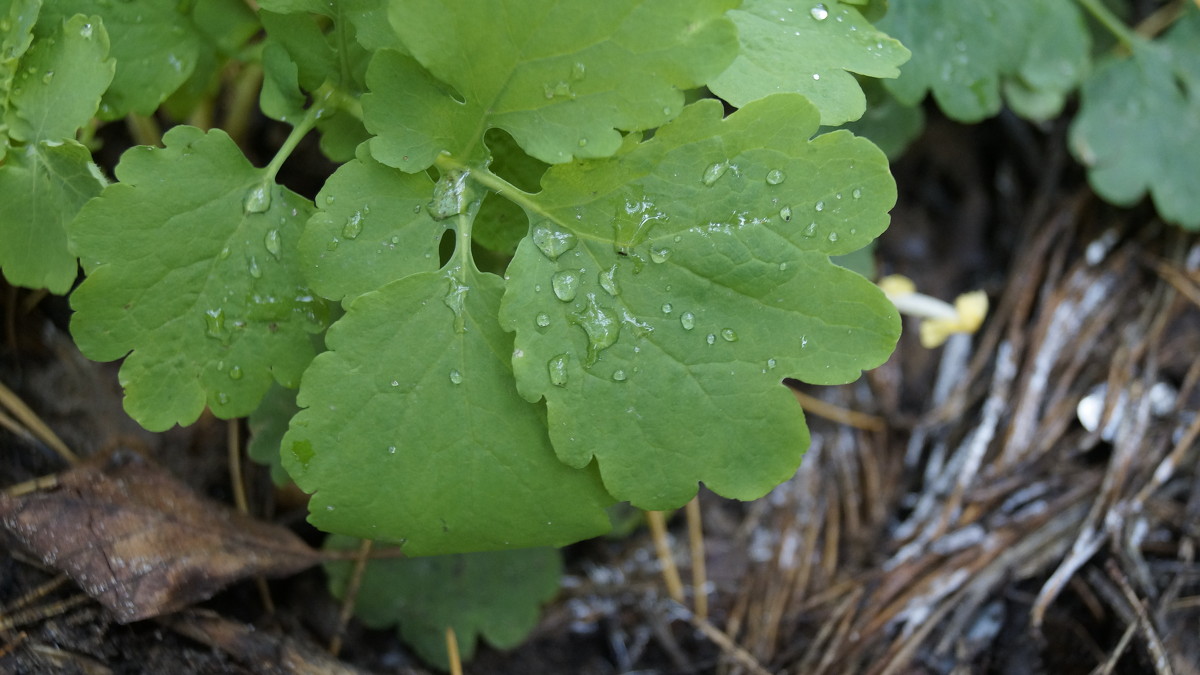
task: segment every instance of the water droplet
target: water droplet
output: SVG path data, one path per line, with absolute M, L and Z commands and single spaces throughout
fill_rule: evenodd
M 231 253 L 231 248 L 228 246 L 224 246 L 218 255 L 219 259 L 223 260 L 228 258 Z
M 268 186 L 259 184 L 255 186 L 248 191 L 244 201 L 244 212 L 247 214 L 266 212 L 269 208 L 271 203 L 271 195 Z
M 225 329 L 225 316 L 222 308 L 205 310 L 206 334 L 210 337 L 220 339 L 226 338 Z
M 229 400 L 229 396 L 224 392 L 219 392 L 217 395 L 217 402 L 223 405 L 228 404 Z
M 363 215 L 362 211 L 356 211 L 352 216 L 348 218 L 342 229 L 342 235 L 347 239 L 356 239 L 361 233 L 363 228 L 362 221 Z
M 554 386 L 565 387 L 568 381 L 567 364 L 570 356 L 564 353 L 556 356 L 550 359 L 547 364 L 547 368 L 550 381 Z
M 818 73 L 813 73 L 812 78 L 815 82 L 820 80 L 820 74 Z
M 264 245 L 268 252 L 277 260 L 281 258 L 281 240 L 279 231 L 276 229 L 270 229 L 265 236 Z
M 421 206 L 422 205 L 418 204 L 413 207 L 413 213 L 415 214 L 419 214 L 421 210 Z
M 429 213 L 435 220 L 442 220 L 464 212 L 467 205 L 466 190 L 468 181 L 469 171 L 451 170 L 442 175 L 434 186 L 433 198 L 429 205 Z
M 400 243 L 400 237 L 397 235 L 395 235 L 390 238 L 390 243 L 394 246 Z
M 819 3 L 810 10 L 810 14 L 814 20 L 821 21 L 825 20 L 828 16 L 828 11 L 823 3 Z
M 683 329 L 689 331 L 693 329 L 695 325 L 695 315 L 691 312 L 685 312 L 680 315 L 680 323 Z
M 788 268 L 788 264 L 786 262 L 783 262 L 779 263 L 778 268 L 780 271 L 784 271 Z
M 650 253 L 651 260 L 655 263 L 660 264 L 665 262 L 671 256 L 671 250 L 667 248 L 655 249 L 652 246 Z
M 707 186 L 712 186 L 725 174 L 729 167 L 729 162 L 719 162 L 710 165 L 705 171 L 702 177 L 703 184 Z
M 618 320 L 614 311 L 597 303 L 595 295 L 589 293 L 587 297 L 587 307 L 583 312 L 572 314 L 572 322 L 583 328 L 588 338 L 586 365 L 589 367 L 595 364 L 601 352 L 614 344 L 619 336 L 621 324 Z
M 580 138 L 578 141 L 578 146 L 582 148 L 587 146 L 588 142 L 589 141 L 585 138 Z
M 50 84 L 53 79 L 54 75 L 54 71 L 48 71 L 42 76 L 41 80 L 43 84 Z
M 612 372 L 612 379 L 618 382 L 622 382 L 626 380 L 627 376 L 624 370 L 619 369 Z
M 825 206 L 825 205 L 824 201 L 818 201 L 815 205 L 814 207 L 816 211 L 820 212 L 824 210 Z
M 577 242 L 576 236 L 569 232 L 562 232 L 551 229 L 543 224 L 536 227 L 531 236 L 533 242 L 549 260 L 556 260 L 564 253 L 574 248 Z
M 773 369 L 777 367 L 777 362 L 775 358 L 771 358 L 767 360 L 767 365 L 769 369 Z
M 80 30 L 80 35 L 85 39 L 91 39 L 93 35 L 93 25 L 90 23 L 85 23 Z
M 571 73 L 571 79 L 578 81 L 584 79 L 586 76 L 586 65 L 581 62 L 574 62 Z
M 397 452 L 397 448 L 395 445 L 392 445 L 388 446 L 387 450 L 389 454 L 394 454 Z
M 862 194 L 862 190 L 858 188 L 855 188 L 852 192 L 852 198 L 857 199 L 861 198 Z
M 242 369 L 239 366 L 235 365 L 229 369 L 228 374 L 229 377 L 234 380 L 238 380 L 242 379 L 243 375 Z
M 706 340 L 707 344 L 712 345 L 714 344 L 716 340 L 716 336 L 711 333 L 706 336 Z
M 394 379 L 389 384 L 393 387 L 398 387 L 400 383 L 399 382 L 398 380 Z
M 830 232 L 828 236 L 828 241 L 830 242 L 834 242 L 838 241 L 838 234 L 835 232 Z
M 738 340 L 738 335 L 732 328 L 726 328 L 721 331 L 721 336 L 725 341 L 730 342 L 734 342 Z
M 780 209 L 779 214 L 781 219 L 786 222 L 790 222 L 792 215 L 792 211 L 790 206 L 785 206 Z
M 598 278 L 599 285 L 610 295 L 615 297 L 620 294 L 620 289 L 616 280 L 615 275 L 618 269 L 616 264 L 615 264 L 607 270 L 599 273 Z
M 536 325 L 540 327 L 548 327 L 551 322 L 549 315 L 545 313 L 540 313 L 536 315 L 535 321 Z
M 326 247 L 327 251 L 333 251 L 337 249 L 340 239 L 335 237 L 329 242 L 328 242 Z
M 802 233 L 802 235 L 810 238 L 814 236 L 817 228 L 817 223 L 814 221 L 809 224 Z
M 449 373 L 449 378 L 451 382 L 456 385 L 462 383 L 463 377 L 460 371 L 456 369 L 452 369 Z
M 671 303 L 664 303 L 661 308 L 662 314 L 669 314 L 673 311 L 673 307 Z
M 335 203 L 336 199 L 337 198 L 333 195 L 327 195 L 324 199 L 324 200 L 327 205 L 331 205 Z
M 250 256 L 248 264 L 248 270 L 251 277 L 257 279 L 262 277 L 262 271 L 255 256 Z
M 579 271 L 568 269 L 556 272 L 553 276 L 551 281 L 554 293 L 562 302 L 571 302 L 576 296 L 578 291 L 580 278 Z
M 455 275 L 461 268 L 456 267 L 447 274 L 449 289 L 442 302 L 453 311 L 455 318 L 454 323 L 455 331 L 460 334 L 465 332 L 465 299 L 470 287 L 459 282 Z
M 778 185 L 784 182 L 786 175 L 782 170 L 776 169 L 771 169 L 766 175 L 765 181 L 771 185 Z

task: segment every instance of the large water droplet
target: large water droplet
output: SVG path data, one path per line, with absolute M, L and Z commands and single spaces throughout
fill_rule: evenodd
M 449 378 L 451 382 L 456 385 L 461 384 L 463 380 L 463 376 L 461 372 L 456 369 L 452 369 L 449 373 Z
M 693 330 L 695 323 L 695 315 L 691 312 L 685 312 L 680 315 L 680 323 L 683 329 L 688 331 Z
M 734 342 L 738 340 L 737 332 L 730 328 L 726 328 L 721 331 L 721 336 L 725 341 L 730 342 Z
M 790 206 L 785 206 L 780 209 L 779 214 L 781 219 L 786 222 L 790 221 L 792 217 L 792 210 Z
M 626 380 L 627 376 L 624 370 L 618 369 L 612 373 L 612 379 L 618 382 L 622 382 Z
M 551 322 L 549 315 L 545 313 L 540 313 L 536 315 L 535 320 L 536 325 L 540 327 L 548 327 Z
M 826 6 L 822 3 L 818 3 L 810 10 L 810 14 L 814 20 L 821 21 L 825 20 L 829 14 Z
M 229 377 L 234 380 L 238 380 L 242 379 L 243 375 L 242 369 L 239 366 L 235 365 L 229 369 L 228 374 Z
M 555 260 L 564 253 L 574 248 L 577 242 L 576 236 L 569 232 L 555 231 L 544 224 L 536 227 L 531 236 L 533 242 L 549 260 Z
M 703 184 L 707 186 L 712 186 L 725 174 L 729 167 L 729 162 L 718 162 L 707 167 L 702 177 Z
M 271 202 L 271 195 L 268 186 L 259 184 L 255 186 L 248 191 L 244 201 L 244 212 L 248 214 L 265 212 L 269 209 Z
M 435 219 L 440 220 L 454 216 L 464 212 L 467 206 L 466 191 L 469 171 L 451 170 L 441 176 L 434 188 L 433 199 L 429 205 L 429 213 Z
M 554 386 L 565 387 L 568 380 L 568 374 L 567 370 L 569 355 L 564 353 L 556 356 L 550 359 L 547 364 L 547 368 L 550 381 Z
M 80 30 L 80 35 L 85 39 L 91 39 L 93 35 L 93 25 L 90 23 L 85 23 Z
M 225 315 L 222 308 L 205 310 L 206 334 L 210 337 L 223 340 L 226 336 L 225 329 Z
M 651 260 L 655 263 L 660 264 L 665 262 L 671 256 L 671 250 L 668 248 L 662 248 L 656 249 L 652 247 L 650 253 Z
M 257 279 L 262 277 L 262 271 L 255 256 L 250 256 L 248 263 L 248 270 L 251 277 Z
M 615 264 L 607 270 L 598 274 L 598 281 L 603 290 L 612 296 L 616 296 L 620 294 L 620 290 L 615 275 L 619 267 Z
M 551 279 L 554 293 L 561 301 L 568 302 L 573 301 L 578 292 L 580 280 L 580 275 L 578 270 L 567 269 L 556 272 Z
M 264 241 L 265 249 L 277 260 L 281 258 L 281 238 L 278 229 L 270 229 L 265 236 Z
M 342 235 L 347 239 L 355 239 L 361 234 L 363 227 L 362 223 L 363 215 L 362 211 L 357 211 L 348 218 L 342 229 Z
M 465 324 L 465 302 L 469 287 L 461 283 L 454 275 L 461 268 L 454 268 L 447 276 L 449 287 L 448 291 L 442 302 L 454 312 L 454 325 L 456 333 L 464 333 L 466 329 Z
M 778 185 L 784 182 L 786 175 L 782 170 L 776 169 L 771 169 L 766 175 L 765 181 L 771 185 Z
M 583 312 L 572 314 L 573 323 L 583 328 L 588 338 L 586 365 L 589 367 L 595 364 L 601 352 L 614 344 L 619 336 L 621 324 L 613 310 L 598 304 L 594 294 L 589 293 L 587 297 L 587 306 Z
M 673 311 L 673 307 L 671 303 L 664 303 L 661 308 L 662 314 L 669 314 Z

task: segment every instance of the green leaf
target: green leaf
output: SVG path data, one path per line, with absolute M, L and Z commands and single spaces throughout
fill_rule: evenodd
M 863 90 L 866 95 L 868 103 L 867 111 L 860 119 L 846 124 L 844 128 L 859 136 L 867 137 L 880 148 L 891 160 L 900 157 L 914 139 L 919 136 L 924 127 L 924 113 L 921 107 L 904 105 L 886 90 L 881 81 L 873 79 L 868 79 L 863 82 Z
M 995 114 L 1001 106 L 1001 84 L 1011 80 L 1012 103 L 1018 112 L 1038 118 L 1052 116 L 1078 82 L 1086 66 L 1089 40 L 1076 3 L 1059 0 L 1017 0 L 999 3 L 986 0 L 892 0 L 888 13 L 877 26 L 912 49 L 912 58 L 902 69 L 899 79 L 886 81 L 885 85 L 904 105 L 917 105 L 929 90 L 945 114 L 959 121 L 975 122 Z
M 333 300 L 349 299 L 380 287 L 391 281 L 419 272 L 430 272 L 439 268 L 438 247 L 444 228 L 429 216 L 428 209 L 433 183 L 425 173 L 408 174 L 376 162 L 362 145 L 355 160 L 341 166 L 327 181 L 316 199 L 321 209 L 310 220 L 300 241 L 300 252 L 312 287 L 324 297 Z
M 68 246 L 68 224 L 86 201 L 100 193 L 105 183 L 86 148 L 71 140 L 49 140 L 29 144 L 18 150 L 10 150 L 0 173 L 0 240 L 0 267 L 9 283 L 33 288 L 46 288 L 57 294 L 67 293 L 77 276 L 78 263 Z
M 281 456 L 281 441 L 291 419 L 299 410 L 296 401 L 296 391 L 272 383 L 259 406 L 249 417 L 247 424 L 250 437 L 246 450 L 248 457 L 258 463 L 269 467 L 273 482 L 278 486 L 289 482 L 290 478 L 283 466 Z
M 786 376 L 824 385 L 850 381 L 888 357 L 900 331 L 895 309 L 871 282 L 830 262 L 828 256 L 860 249 L 885 229 L 896 194 L 886 159 L 870 142 L 840 131 L 809 139 L 818 127 L 818 112 L 799 94 L 779 94 L 752 103 L 724 119 L 719 101 L 699 101 L 644 143 L 631 142 L 613 159 L 551 168 L 531 206 L 532 235 L 517 248 L 501 313 L 502 325 L 516 332 L 514 367 L 519 389 L 528 400 L 546 399 L 550 435 L 559 458 L 571 466 L 585 466 L 595 458 L 609 493 L 646 509 L 679 507 L 695 494 L 698 480 L 725 497 L 756 499 L 793 473 L 809 440 L 800 410 L 782 381 Z
M 426 662 L 443 669 L 449 668 L 445 639 L 445 627 L 454 627 L 462 659 L 467 661 L 473 656 L 477 639 L 481 637 L 500 650 L 515 647 L 533 630 L 538 620 L 540 605 L 554 597 L 558 590 L 562 572 L 560 554 L 553 549 L 540 548 L 407 559 L 374 560 L 366 567 L 354 613 L 371 628 L 384 628 L 399 624 L 399 634 Z M 331 592 L 339 597 L 344 594 L 351 568 L 349 562 L 326 563 Z M 326 548 L 351 549 L 355 542 L 334 537 Z
M 244 0 L 205 0 L 191 3 L 190 17 L 198 39 L 197 60 L 190 76 L 169 96 L 164 105 L 169 114 L 176 119 L 186 119 L 202 105 L 206 105 L 204 98 L 215 95 L 221 83 L 221 72 L 229 61 L 234 58 L 261 29 L 258 19 Z
M 135 147 L 124 154 L 116 170 L 119 181 L 85 206 L 71 226 L 71 237 L 88 277 L 72 296 L 72 332 L 81 351 L 93 360 L 108 361 L 128 355 L 120 371 L 127 411 L 147 429 L 158 430 L 195 421 L 207 403 L 220 418 L 243 416 L 254 410 L 273 380 L 293 388 L 315 352 L 309 335 L 324 328 L 327 307 L 303 283 L 297 245 L 302 226 L 313 208 L 305 199 L 272 184 L 265 170 L 252 167 L 226 133 L 179 126 L 164 135 L 165 148 Z
M 108 59 L 109 45 L 108 35 L 97 18 L 77 15 L 60 24 L 54 32 L 33 43 L 20 63 L 21 73 L 15 78 L 7 118 L 11 138 L 22 141 L 31 141 L 73 138 L 77 130 L 90 120 L 98 108 L 101 97 L 113 78 L 114 62 Z
M 792 92 L 804 94 L 820 111 L 822 125 L 835 126 L 860 117 L 865 109 L 865 97 L 852 73 L 877 77 L 897 77 L 898 67 L 908 59 L 910 53 L 900 43 L 872 27 L 853 6 L 832 0 L 810 6 L 797 6 L 787 0 L 749 0 L 739 9 L 728 12 L 738 29 L 741 48 L 737 57 L 728 69 L 708 85 L 713 92 L 738 107 L 773 93 Z
M 367 128 L 380 137 L 372 140 L 372 153 L 380 162 L 409 171 L 425 169 L 443 150 L 466 162 L 484 158 L 483 132 L 496 126 L 509 132 L 529 155 L 548 163 L 568 162 L 572 157 L 606 157 L 617 150 L 623 140 L 620 131 L 655 128 L 679 113 L 684 101 L 682 90 L 699 86 L 722 71 L 736 54 L 736 34 L 723 13 L 732 3 L 726 0 L 613 0 L 582 5 L 551 0 L 475 0 L 471 3 L 421 0 L 391 4 L 391 24 L 412 54 L 412 58 L 387 49 L 376 53 L 366 75 L 372 92 L 362 99 Z
M 33 28 L 38 18 L 41 5 L 40 0 L 0 0 L 0 160 L 8 146 L 8 136 L 5 118 L 9 105 L 9 99 L 12 94 L 13 80 L 20 71 L 20 60 L 33 42 Z
M 511 372 L 512 338 L 495 323 L 504 282 L 493 275 L 455 270 L 414 274 L 358 297 L 325 337 L 330 351 L 319 355 L 305 374 L 298 400 L 302 408 L 283 441 L 285 466 L 301 489 L 312 492 L 309 521 L 326 531 L 405 542 L 405 552 L 418 555 L 565 544 L 602 533 L 609 525 L 604 509 L 610 501 L 593 471 L 572 469 L 557 461 L 547 438 L 543 409 L 518 397 Z
M 1099 66 L 1082 87 L 1080 110 L 1070 129 L 1070 145 L 1074 154 L 1088 169 L 1089 182 L 1099 195 L 1116 204 L 1131 205 L 1149 193 L 1161 217 L 1190 229 L 1200 228 L 1200 191 L 1196 190 L 1195 177 L 1200 174 L 1200 45 L 1200 10 L 1190 10 L 1159 43 L 1136 43 L 1131 57 L 1109 59 Z
M 515 202 L 505 199 L 489 199 L 484 202 L 473 228 L 473 242 L 510 258 L 520 241 L 528 233 L 528 219 L 523 211 Z M 522 191 L 532 192 L 537 190 L 548 165 L 525 154 L 509 134 L 494 129 L 485 139 L 493 159 L 488 169 Z
M 116 62 L 116 72 L 100 106 L 100 117 L 107 119 L 120 118 L 131 112 L 148 116 L 193 73 L 199 54 L 201 38 L 189 17 L 182 13 L 175 3 L 152 0 L 134 0 L 127 2 L 107 2 L 100 0 L 55 0 L 44 6 L 39 24 L 52 20 L 59 21 L 75 14 L 96 15 L 101 17 L 111 42 L 111 55 Z

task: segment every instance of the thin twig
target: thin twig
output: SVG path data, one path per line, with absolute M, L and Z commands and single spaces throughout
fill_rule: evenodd
M 793 393 L 803 409 L 807 413 L 828 419 L 837 423 L 869 431 L 886 431 L 887 423 L 883 418 L 869 414 L 842 408 L 800 391 L 793 389 Z
M 79 458 L 16 394 L 0 382 L 0 405 L 6 408 L 40 440 L 55 451 L 66 461 L 71 464 L 79 463 Z
M 235 504 L 238 511 L 245 515 L 249 515 L 249 508 L 245 490 L 240 451 L 240 433 L 238 420 L 235 418 L 228 421 L 227 428 L 227 441 L 228 463 L 231 485 Z M 274 614 L 275 608 L 271 594 L 265 578 L 257 575 L 255 582 L 264 608 L 268 614 Z
M 707 620 L 699 618 L 684 607 L 680 605 L 677 609 L 678 614 L 684 617 L 727 655 L 743 667 L 758 675 L 772 675 L 765 667 L 746 650 L 737 644 L 726 634 Z
M 647 511 L 646 514 L 658 557 L 662 567 L 662 573 L 670 598 L 682 604 L 684 601 L 684 591 L 678 570 L 671 552 L 666 529 L 665 514 L 660 511 Z
M 355 608 L 357 598 L 374 541 L 367 539 L 361 541 L 355 557 L 355 562 L 345 589 L 337 626 L 329 646 L 329 650 L 332 655 L 337 656 L 342 646 L 343 635 Z
M 692 580 L 694 599 L 695 615 L 700 619 L 707 619 L 708 611 L 707 583 L 704 540 L 702 526 L 702 516 L 699 501 L 699 494 L 686 504 L 686 512 L 692 568 Z
M 445 634 L 449 665 L 449 672 L 453 675 L 463 675 L 463 670 L 455 632 L 452 626 L 447 626 Z

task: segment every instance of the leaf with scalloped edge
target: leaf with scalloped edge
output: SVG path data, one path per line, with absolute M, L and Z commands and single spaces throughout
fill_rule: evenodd
M 413 274 L 354 299 L 345 316 L 330 327 L 325 340 L 329 350 L 316 358 L 303 377 L 298 402 L 304 409 L 294 418 L 282 444 L 284 465 L 299 487 L 312 493 L 309 521 L 325 531 L 402 542 L 410 556 L 566 544 L 605 532 L 609 527 L 605 508 L 611 501 L 592 469 L 572 469 L 557 460 L 547 437 L 543 408 L 518 397 L 511 371 L 512 339 L 495 321 L 504 282 L 494 275 L 451 268 L 442 271 Z
M 1111 58 L 1100 65 L 1085 82 L 1081 92 L 1080 111 L 1070 129 L 1070 147 L 1077 158 L 1088 168 L 1089 183 L 1103 198 L 1120 205 L 1132 205 L 1149 193 L 1161 217 L 1191 230 L 1200 228 L 1200 190 L 1196 190 L 1196 176 L 1200 174 L 1200 48 L 1200 11 L 1192 7 L 1160 41 L 1135 43 L 1131 57 Z
M 896 310 L 873 284 L 827 259 L 863 247 L 885 229 L 896 194 L 885 156 L 869 142 L 841 130 L 809 139 L 818 127 L 818 111 L 798 94 L 779 94 L 754 102 L 723 120 L 720 101 L 696 102 L 647 142 L 629 141 L 615 158 L 550 168 L 541 193 L 531 196 L 532 235 L 519 246 L 500 313 L 503 326 L 516 332 L 514 366 L 519 391 L 529 400 L 546 399 L 550 436 L 560 460 L 574 467 L 597 461 L 606 489 L 615 497 L 648 509 L 676 508 L 692 498 L 700 481 L 719 494 L 740 499 L 757 498 L 794 473 L 809 439 L 801 412 L 781 380 L 789 376 L 820 385 L 848 382 L 889 355 L 900 332 Z
M 371 157 L 365 145 L 360 145 L 355 160 L 342 165 L 326 182 L 315 200 L 320 208 L 311 218 L 301 238 L 300 251 L 311 284 L 322 296 L 334 300 L 349 299 L 412 273 L 435 271 L 439 267 L 438 247 L 445 227 L 430 218 L 428 206 L 434 182 L 424 173 L 409 174 L 379 163 Z
M 367 564 L 355 605 L 355 614 L 369 627 L 380 629 L 398 625 L 399 636 L 427 663 L 443 669 L 449 668 L 444 632 L 448 625 L 454 628 L 463 661 L 472 659 L 478 637 L 500 649 L 515 647 L 535 628 L 539 615 L 539 606 L 557 594 L 562 573 L 561 556 L 557 550 L 536 548 L 408 559 L 379 559 Z M 325 564 L 331 593 L 343 597 L 352 566 L 345 561 Z M 334 536 L 326 545 L 326 549 L 345 550 L 354 547 L 356 541 Z
M 253 168 L 225 132 L 180 126 L 163 135 L 165 148 L 136 147 L 126 152 L 115 170 L 119 180 L 83 207 L 71 226 L 69 235 L 88 277 L 72 295 L 72 333 L 82 352 L 93 360 L 108 361 L 126 357 L 120 371 L 127 411 L 147 429 L 158 430 L 195 421 L 207 404 L 220 418 L 243 416 L 253 411 L 273 380 L 293 388 L 314 354 L 312 335 L 324 328 L 327 306 L 313 295 L 303 280 L 297 247 L 300 231 L 312 208 L 307 200 L 271 183 L 265 169 Z
M 725 69 L 736 53 L 736 34 L 724 13 L 733 3 L 728 0 L 613 0 L 583 4 L 541 0 L 477 0 L 451 3 L 447 0 L 415 0 L 391 5 L 391 25 L 411 52 L 411 57 L 389 50 L 378 51 L 367 71 L 370 93 L 362 99 L 366 126 L 379 137 L 371 140 L 372 153 L 380 162 L 409 171 L 425 169 L 444 150 L 466 162 L 484 158 L 483 133 L 492 126 L 506 129 L 531 156 L 549 163 L 567 162 L 573 157 L 606 157 L 621 147 L 621 131 L 655 128 L 679 113 L 684 101 L 683 89 L 698 87 Z
M 885 81 L 885 85 L 904 105 L 917 105 L 930 91 L 945 114 L 962 122 L 976 122 L 997 113 L 1001 105 L 1002 85 L 1009 89 L 1011 103 L 1018 112 L 1036 119 L 1054 115 L 1078 82 L 1086 67 L 1089 46 L 1088 35 L 1076 3 L 1059 0 L 1015 0 L 1000 3 L 987 0 L 892 0 L 886 15 L 876 25 L 912 49 L 912 59 L 902 68 L 900 78 Z
M 892 78 L 900 74 L 899 67 L 909 56 L 908 50 L 897 41 L 871 26 L 854 6 L 835 1 L 797 4 L 788 0 L 750 0 L 728 14 L 737 26 L 741 48 L 737 57 L 727 70 L 708 85 L 714 93 L 738 107 L 773 93 L 792 92 L 803 94 L 820 110 L 822 125 L 834 126 L 861 117 L 865 109 L 865 96 L 853 74 Z

